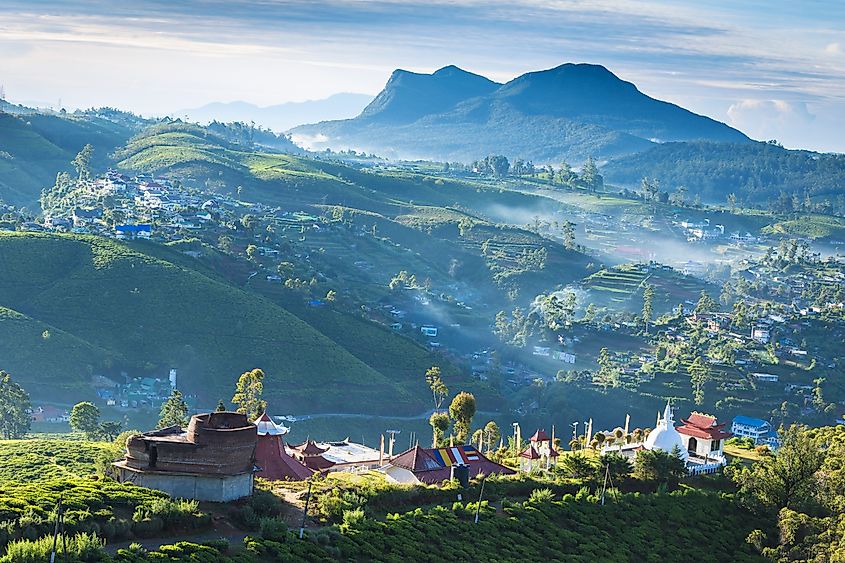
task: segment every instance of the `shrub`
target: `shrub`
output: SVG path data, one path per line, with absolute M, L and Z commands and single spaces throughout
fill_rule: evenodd
M 349 510 L 343 510 L 341 530 L 345 532 L 352 528 L 359 526 L 366 518 L 364 510 L 360 508 Z
M 541 489 L 535 489 L 530 495 L 527 502 L 534 504 L 544 503 L 548 503 L 554 500 L 555 495 L 551 490 L 547 488 Z
M 53 539 L 50 535 L 34 540 L 23 539 L 10 542 L 7 547 L 5 555 L 0 559 L 1 563 L 42 563 L 49 560 L 53 545 Z M 69 559 L 79 561 L 98 561 L 106 558 L 103 550 L 104 542 L 93 534 L 80 533 L 68 538 L 66 542 L 66 547 Z
M 274 541 L 284 541 L 287 534 L 287 524 L 282 519 L 275 517 L 262 517 L 260 520 L 260 535 L 262 538 Z

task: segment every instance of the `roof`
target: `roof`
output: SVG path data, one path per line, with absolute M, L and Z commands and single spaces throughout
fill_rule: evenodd
M 291 450 L 292 449 L 307 457 L 310 456 L 318 456 L 328 451 L 328 447 L 324 448 L 320 447 L 314 441 L 309 439 L 305 442 L 301 444 L 295 446 L 291 446 Z
M 766 420 L 739 415 L 734 417 L 733 423 L 738 424 L 761 428 L 766 425 L 770 425 Z
M 534 447 L 533 445 L 529 445 L 526 449 L 519 454 L 519 457 L 533 460 L 536 459 L 540 459 L 541 457 Z
M 280 436 L 286 434 L 289 430 L 288 428 L 281 425 L 276 424 L 265 412 L 257 419 L 254 422 L 257 428 L 257 433 L 259 436 L 268 435 L 278 435 Z
M 682 419 L 683 425 L 676 429 L 681 434 L 701 438 L 716 440 L 721 440 L 731 437 L 733 434 L 724 430 L 725 424 L 718 424 L 715 416 L 693 412 L 688 419 Z
M 451 465 L 469 465 L 471 479 L 481 474 L 515 474 L 513 470 L 489 460 L 472 445 L 463 445 L 437 449 L 431 448 L 423 448 L 417 445 L 397 456 L 391 461 L 390 465 L 410 470 L 420 482 L 428 484 L 435 484 L 451 478 Z
M 259 437 L 256 448 L 255 461 L 260 470 L 255 475 L 259 477 L 270 480 L 304 480 L 310 477 L 314 471 L 292 457 L 285 452 L 284 444 L 280 435 L 276 434 L 265 434 L 261 435 L 259 430 Z
M 546 433 L 545 429 L 538 429 L 535 433 L 530 439 L 531 442 L 543 442 L 550 441 L 549 435 Z

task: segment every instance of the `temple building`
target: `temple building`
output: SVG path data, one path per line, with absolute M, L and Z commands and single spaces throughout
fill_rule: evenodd
M 677 432 L 681 435 L 690 456 L 708 459 L 723 458 L 723 448 L 724 440 L 732 436 L 730 432 L 724 430 L 726 423 L 718 424 L 716 417 L 700 413 L 693 412 L 688 419 L 682 419 L 682 425 L 677 428 Z
M 389 481 L 402 484 L 438 484 L 452 477 L 452 468 L 458 466 L 468 467 L 469 478 L 474 478 L 481 474 L 488 475 L 494 474 L 501 475 L 516 474 L 512 470 L 488 459 L 472 445 L 464 445 L 440 448 L 423 448 L 418 445 L 396 456 L 380 469 Z
M 518 455 L 521 471 L 529 472 L 543 468 L 547 469 L 556 464 L 557 458 L 560 454 L 554 446 L 554 427 L 551 439 L 545 429 L 539 429 L 530 437 L 528 447 Z
M 307 479 L 315 472 L 286 452 L 283 436 L 290 430 L 285 427 L 277 424 L 265 413 L 254 422 L 257 430 L 257 442 L 255 458 L 255 463 L 258 469 L 254 476 L 270 480 L 283 480 L 298 481 Z
M 253 489 L 253 474 L 257 439 L 256 428 L 244 414 L 232 412 L 212 412 L 192 416 L 187 429 L 174 426 L 133 436 L 127 440 L 125 459 L 114 463 L 120 483 L 130 483 L 163 491 L 174 497 L 207 501 L 224 502 L 250 496 Z
M 670 452 L 677 450 L 679 457 L 685 461 L 688 459 L 689 455 L 684 441 L 674 425 L 674 420 L 671 406 L 668 400 L 662 417 L 658 414 L 655 428 L 647 436 L 643 444 L 644 448 L 650 450 L 659 450 Z

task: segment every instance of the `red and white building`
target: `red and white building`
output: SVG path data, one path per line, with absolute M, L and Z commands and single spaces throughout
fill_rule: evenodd
M 732 433 L 725 430 L 726 423 L 718 424 L 715 416 L 694 412 L 686 419 L 682 419 L 682 425 L 676 428 L 682 439 L 690 457 L 697 457 L 707 460 L 724 459 L 723 447 L 725 439 L 731 437 Z

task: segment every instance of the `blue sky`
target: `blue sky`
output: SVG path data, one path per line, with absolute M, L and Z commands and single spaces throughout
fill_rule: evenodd
M 394 67 L 428 72 L 451 63 L 503 82 L 527 71 L 552 67 L 565 62 L 601 63 L 648 94 L 732 124 L 758 139 L 777 138 L 787 146 L 845 152 L 845 27 L 845 3 L 833 1 L 630 1 L 525 0 L 517 2 L 462 0 L 447 2 L 313 0 L 297 2 L 224 0 L 135 0 L 126 3 L 101 0 L 4 0 L 0 5 L 0 79 L 10 100 L 54 106 L 60 97 L 66 107 L 114 106 L 150 114 L 162 114 L 215 101 L 243 100 L 262 105 L 324 97 L 340 91 L 378 93 Z

